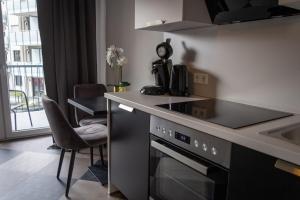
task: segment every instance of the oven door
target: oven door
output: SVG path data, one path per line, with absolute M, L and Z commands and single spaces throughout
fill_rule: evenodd
M 227 181 L 228 173 L 227 171 L 204 160 L 165 141 L 154 136 L 152 136 L 151 140 L 150 163 L 150 199 L 159 200 L 181 200 L 185 199 L 190 200 L 225 200 L 226 198 Z

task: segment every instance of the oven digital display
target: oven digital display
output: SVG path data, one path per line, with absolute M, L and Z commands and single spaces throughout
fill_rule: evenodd
M 190 144 L 190 137 L 185 135 L 178 132 L 175 132 L 175 137 L 176 139 L 188 144 Z

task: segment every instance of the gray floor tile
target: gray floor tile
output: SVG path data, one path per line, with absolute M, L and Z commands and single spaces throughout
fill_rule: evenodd
M 85 158 L 79 158 L 76 156 L 74 165 L 73 174 L 73 178 L 79 178 L 88 171 L 88 167 L 90 164 L 90 163 L 89 159 Z M 56 176 L 57 172 L 58 164 L 59 160 L 59 156 L 57 156 L 57 158 L 48 165 L 39 171 L 38 174 L 42 175 L 55 176 Z M 66 155 L 64 159 L 61 171 L 61 177 L 67 177 L 68 173 L 70 158 L 70 157 Z
M 83 180 L 78 180 L 71 188 L 69 195 L 70 199 L 75 200 L 120 200 L 125 199 L 119 196 L 109 196 L 107 193 L 107 188 L 102 186 L 101 185 L 100 183 L 96 182 L 87 181 Z M 64 196 L 63 196 L 59 199 L 62 200 L 66 200 L 68 199 Z
M 65 192 L 65 185 L 66 179 L 62 178 L 62 181 L 58 181 L 55 176 L 46 176 L 34 175 L 36 176 L 32 176 L 25 181 L 20 184 L 17 185 L 14 190 L 7 192 L 4 196 L 0 197 L 0 200 L 21 200 L 25 199 L 32 200 L 56 200 L 60 198 Z M 77 180 L 73 179 L 75 180 L 72 180 L 72 185 Z
M 30 174 L 22 172 L 7 170 L 0 170 L 0 190 L 0 194 L 5 194 L 11 191 L 11 190 L 15 190 L 15 189 L 18 185 L 23 183 L 24 181 L 30 177 Z
M 52 144 L 51 137 L 41 137 L 39 138 L 29 139 L 0 143 L 0 200 L 51 200 L 64 199 L 65 185 L 69 164 L 70 154 L 66 153 L 61 175 L 63 182 L 57 181 L 56 176 L 57 168 L 60 151 L 54 150 L 46 150 L 47 147 Z M 78 199 L 83 200 L 91 200 L 95 199 L 100 200 L 109 200 L 124 199 L 121 195 L 111 196 L 113 197 L 107 195 L 107 188 L 102 186 L 99 182 L 94 182 L 81 180 L 76 180 L 88 171 L 88 167 L 90 164 L 89 150 L 85 149 L 77 153 L 74 167 L 73 178 L 74 185 L 71 188 L 70 195 L 74 200 Z M 96 148 L 93 153 L 97 154 L 99 153 Z M 95 155 L 94 160 L 96 161 L 99 157 Z
M 9 149 L 0 149 L 0 164 L 1 164 L 15 157 L 21 153 L 23 152 L 21 152 Z
M 33 174 L 45 167 L 53 161 L 54 161 L 57 156 L 52 154 L 48 154 L 35 152 L 24 152 L 0 165 L 0 170 L 7 170 L 16 171 Z

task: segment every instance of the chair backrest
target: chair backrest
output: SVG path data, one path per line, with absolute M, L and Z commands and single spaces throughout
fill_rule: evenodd
M 105 85 L 101 84 L 81 84 L 79 85 L 75 85 L 74 88 L 74 98 L 88 98 L 99 97 L 104 96 L 104 93 L 107 92 Z M 75 116 L 77 124 L 78 124 L 80 120 L 90 115 L 88 115 L 88 114 L 79 110 L 75 108 Z
M 66 149 L 79 149 L 87 146 L 87 145 L 84 140 L 81 139 L 74 130 L 64 115 L 62 111 L 56 102 L 46 96 L 42 96 L 42 101 L 45 111 L 46 115 L 48 119 L 50 127 L 52 131 L 55 142 L 59 147 Z
M 10 101 L 11 105 L 16 104 L 20 104 L 20 103 L 24 104 L 23 103 L 27 105 L 28 103 L 28 99 L 26 93 L 20 90 L 9 90 Z

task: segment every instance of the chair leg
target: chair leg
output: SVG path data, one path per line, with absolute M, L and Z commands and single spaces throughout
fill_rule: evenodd
M 76 150 L 72 150 L 71 155 L 70 163 L 69 165 L 69 169 L 67 181 L 66 191 L 65 196 L 68 198 L 69 191 L 72 177 L 73 170 L 75 158 L 76 152 Z
M 57 179 L 60 180 L 59 176 L 60 176 L 61 169 L 64 157 L 65 151 L 65 149 L 61 149 L 60 159 L 59 162 L 57 174 Z
M 33 124 L 30 111 L 28 106 L 27 105 L 27 110 L 30 121 L 31 126 L 33 126 Z
M 91 165 L 92 167 L 94 162 L 93 161 L 93 147 L 90 147 L 90 159 Z
M 32 120 L 29 107 L 27 96 L 25 96 L 25 98 L 27 110 L 29 117 L 31 126 L 33 126 Z
M 15 127 L 15 131 L 17 131 L 17 120 L 16 111 L 12 110 L 12 111 L 14 115 L 14 121 Z
M 103 152 L 103 145 L 99 145 L 99 151 L 101 160 L 102 166 L 105 166 Z

